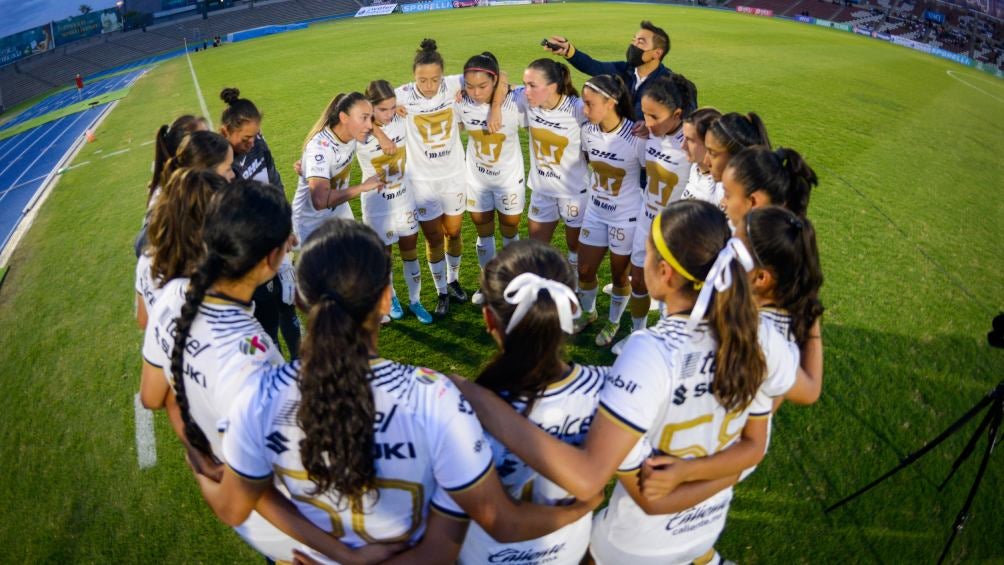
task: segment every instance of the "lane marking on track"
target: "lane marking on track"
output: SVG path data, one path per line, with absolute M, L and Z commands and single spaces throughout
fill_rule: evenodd
M 139 393 L 135 393 L 134 398 L 135 420 L 135 429 L 138 463 L 140 469 L 146 469 L 155 466 L 157 462 L 156 442 L 154 428 L 153 412 L 143 407 Z
M 1004 99 L 1001 98 L 979 87 L 968 82 L 955 74 L 955 71 L 951 70 L 947 70 L 946 73 L 952 78 L 967 86 L 985 94 L 998 101 L 1004 103 Z M 968 78 L 977 78 L 975 77 L 965 77 Z
M 186 56 L 193 80 L 200 105 L 203 115 L 209 124 L 209 130 L 215 130 L 199 83 L 197 77 L 193 64 L 187 49 L 187 41 L 186 43 Z
M 122 154 L 127 152 L 130 151 L 130 148 L 127 148 L 105 154 L 102 157 L 102 159 L 106 159 L 110 157 Z

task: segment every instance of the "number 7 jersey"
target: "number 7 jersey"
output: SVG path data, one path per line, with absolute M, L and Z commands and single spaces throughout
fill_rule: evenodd
M 418 541 L 423 535 L 430 508 L 453 517 L 467 519 L 449 494 L 469 489 L 481 481 L 492 468 L 492 450 L 470 405 L 447 378 L 433 371 L 380 359 L 371 361 L 371 385 L 376 413 L 374 425 L 374 456 L 379 496 L 364 495 L 361 512 L 353 512 L 347 499 L 339 500 L 338 492 L 314 493 L 315 488 L 302 464 L 299 445 L 304 435 L 296 419 L 301 400 L 298 382 L 299 361 L 276 368 L 257 389 L 247 390 L 235 404 L 222 446 L 230 468 L 249 480 L 279 480 L 287 489 L 296 507 L 311 521 L 352 548 L 379 542 Z

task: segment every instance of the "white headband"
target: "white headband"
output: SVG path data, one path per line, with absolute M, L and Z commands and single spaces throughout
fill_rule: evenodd
M 719 253 L 705 280 L 691 313 L 687 326 L 688 331 L 693 329 L 704 317 L 710 302 L 713 290 L 724 291 L 732 286 L 732 275 L 729 264 L 736 259 L 747 273 L 754 268 L 754 261 L 744 244 L 738 238 L 732 237 L 727 242 L 725 246 Z
M 596 91 L 605 97 L 609 99 L 614 99 L 611 95 L 590 81 L 588 81 L 583 85 Z
M 507 335 L 518 325 L 536 302 L 540 291 L 547 290 L 556 306 L 561 327 L 564 332 L 569 334 L 573 333 L 573 325 L 574 315 L 572 311 L 572 304 L 578 311 L 579 303 L 575 292 L 565 284 L 554 280 L 544 278 L 536 274 L 527 272 L 517 276 L 508 284 L 503 294 L 506 302 L 517 306 L 505 331 Z

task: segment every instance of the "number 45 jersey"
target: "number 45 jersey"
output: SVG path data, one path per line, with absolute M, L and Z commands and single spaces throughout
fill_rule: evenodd
M 361 511 L 353 512 L 348 499 L 341 500 L 336 491 L 317 494 L 301 462 L 299 445 L 304 436 L 296 417 L 300 405 L 299 362 L 284 365 L 271 372 L 259 387 L 246 390 L 234 406 L 223 446 L 229 467 L 242 476 L 252 480 L 278 480 L 287 488 L 296 507 L 311 521 L 352 548 L 379 542 L 417 541 L 423 536 L 429 510 L 460 518 L 466 517 L 449 495 L 473 487 L 492 469 L 491 448 L 471 407 L 447 378 L 433 371 L 380 359 L 371 361 L 371 385 L 376 412 L 374 427 L 374 456 L 379 496 L 364 496 Z M 324 560 L 318 553 L 310 552 L 315 559 Z

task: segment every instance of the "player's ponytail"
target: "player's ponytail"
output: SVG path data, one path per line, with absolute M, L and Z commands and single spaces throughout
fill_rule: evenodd
M 185 302 L 175 323 L 174 341 L 171 356 L 171 371 L 177 401 L 184 424 L 186 441 L 194 448 L 207 455 L 212 455 L 212 449 L 205 433 L 192 418 L 186 393 L 187 383 L 184 367 L 185 347 L 193 324 L 209 289 L 220 280 L 236 281 L 244 277 L 273 251 L 286 244 L 292 231 L 291 209 L 282 192 L 275 187 L 254 181 L 237 180 L 213 195 L 206 213 L 202 232 L 205 254 L 193 273 L 185 297 Z
M 195 131 L 183 137 L 174 155 L 166 161 L 161 172 L 159 184 L 163 187 L 177 170 L 188 168 L 202 170 L 214 170 L 225 161 L 232 150 L 228 141 L 220 134 L 208 131 Z
M 152 278 L 159 285 L 175 278 L 190 275 L 203 256 L 202 228 L 206 209 L 212 196 L 226 185 L 226 179 L 212 172 L 193 169 L 180 169 L 173 174 L 163 187 L 159 198 L 153 210 L 148 230 L 149 243 L 152 250 L 151 272 Z
M 541 58 L 530 63 L 527 68 L 536 70 L 542 74 L 548 84 L 557 84 L 556 91 L 558 95 L 567 96 L 576 96 L 580 95 L 574 86 L 571 79 L 571 73 L 567 65 L 548 58 Z
M 741 242 L 732 240 L 726 216 L 716 207 L 706 202 L 694 200 L 683 200 L 669 205 L 653 224 L 653 246 L 661 254 L 660 245 L 656 243 L 656 229 L 670 255 L 686 273 L 672 266 L 687 281 L 681 292 L 698 297 L 695 309 L 700 305 L 700 292 L 710 293 L 708 320 L 718 344 L 716 355 L 713 384 L 714 392 L 721 405 L 729 411 L 746 407 L 754 398 L 766 375 L 766 364 L 758 339 L 759 316 L 750 289 L 745 270 L 729 248 Z M 720 291 L 710 278 L 716 278 L 712 268 L 727 270 L 732 282 Z
M 422 40 L 420 47 L 416 52 L 413 62 L 413 71 L 420 65 L 434 64 L 444 68 L 443 56 L 438 52 L 436 40 L 428 38 Z
M 559 292 L 542 288 L 523 299 L 532 301 L 514 327 L 508 328 L 519 305 L 512 302 L 514 295 L 506 292 L 513 280 L 522 274 L 529 273 L 556 284 L 569 287 L 568 294 L 574 296 L 570 289 L 574 284 L 574 275 L 561 253 L 551 246 L 535 240 L 516 241 L 505 248 L 485 266 L 481 279 L 481 287 L 485 297 L 485 305 L 493 314 L 503 335 L 501 348 L 482 370 L 477 380 L 479 384 L 510 400 L 525 399 L 531 403 L 550 384 L 562 376 L 565 336 L 555 300 L 569 300 L 566 296 L 553 296 Z
M 331 99 L 311 129 L 304 141 L 303 149 L 305 150 L 307 146 L 313 137 L 325 129 L 332 129 L 340 123 L 340 116 L 341 112 L 348 113 L 358 102 L 367 100 L 367 96 L 358 92 L 352 92 L 347 94 L 340 93 Z
M 735 181 L 742 186 L 746 197 L 758 192 L 765 194 L 771 204 L 783 206 L 800 216 L 806 215 L 812 187 L 818 184 L 818 180 L 814 172 L 796 150 L 781 148 L 774 151 L 762 146 L 753 146 L 740 151 L 729 161 L 728 166 L 732 170 Z
M 621 77 L 614 75 L 605 74 L 592 77 L 584 84 L 583 89 L 588 88 L 598 93 L 605 98 L 612 99 L 615 103 L 615 110 L 618 116 L 623 119 L 633 120 L 635 119 L 633 102 L 631 97 L 631 93 Z
M 378 79 L 370 82 L 365 91 L 365 97 L 371 104 L 375 106 L 386 100 L 396 97 L 396 93 L 392 85 L 387 80 Z
M 697 95 L 696 86 L 682 75 L 674 74 L 667 77 L 660 77 L 654 80 L 651 84 L 646 86 L 643 96 L 673 112 L 679 108 L 681 119 L 686 120 L 696 110 L 697 102 Z
M 300 389 L 302 398 L 296 418 L 305 435 L 300 444 L 301 461 L 318 493 L 331 493 L 338 499 L 348 497 L 353 508 L 358 508 L 364 494 L 375 491 L 374 433 L 375 407 L 370 382 L 372 375 L 369 358 L 379 328 L 381 315 L 378 307 L 387 289 L 391 266 L 390 258 L 381 240 L 368 226 L 352 221 L 333 218 L 314 231 L 304 244 L 297 265 L 298 300 L 308 312 L 307 329 L 301 349 Z
M 765 125 L 758 115 L 752 112 L 746 115 L 733 112 L 722 116 L 711 124 L 708 131 L 725 146 L 730 155 L 734 156 L 743 149 L 756 145 L 760 145 L 770 148 L 770 143 Z
M 221 117 L 221 122 L 230 133 L 240 129 L 245 123 L 250 122 L 260 123 L 263 117 L 263 115 L 252 101 L 240 97 L 240 90 L 233 87 L 228 87 L 221 90 L 220 97 L 227 106 L 224 110 Z
M 205 119 L 191 115 L 182 115 L 169 125 L 165 124 L 160 127 L 155 137 L 154 144 L 155 151 L 153 165 L 153 173 L 148 186 L 148 194 L 147 203 L 149 203 L 156 188 L 161 185 L 165 163 L 175 155 L 184 137 L 197 130 L 206 128 Z
M 684 122 L 694 126 L 700 140 L 704 139 L 707 132 L 711 125 L 722 116 L 721 112 L 712 107 L 705 107 L 694 110 L 688 117 L 684 118 Z
M 819 292 L 823 282 L 814 228 L 809 220 L 779 206 L 768 206 L 752 210 L 745 218 L 746 238 L 753 257 L 760 267 L 769 270 L 775 281 L 773 295 L 776 305 L 788 311 L 792 319 L 790 333 L 795 342 L 801 346 L 807 341 L 811 327 L 824 311 Z

